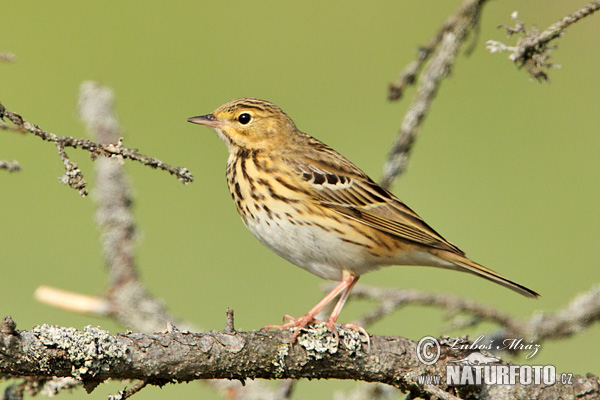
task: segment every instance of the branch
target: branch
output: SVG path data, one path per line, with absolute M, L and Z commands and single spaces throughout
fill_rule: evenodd
M 517 19 L 517 12 L 514 12 L 511 16 L 515 23 L 515 28 L 500 24 L 499 28 L 506 28 L 509 37 L 515 34 L 523 34 L 523 37 L 519 38 L 516 46 L 508 46 L 500 42 L 491 40 L 487 42 L 487 48 L 492 53 L 507 51 L 511 52 L 508 58 L 520 68 L 525 67 L 529 74 L 531 79 L 535 79 L 539 81 L 548 81 L 547 69 L 559 67 L 556 65 L 548 62 L 551 56 L 550 51 L 556 48 L 549 46 L 552 41 L 564 35 L 566 28 L 582 19 L 583 18 L 592 14 L 600 9 L 600 0 L 595 0 L 571 14 L 563 18 L 540 33 L 534 28 L 528 30 L 525 26 L 525 24 Z
M 466 0 L 453 15 L 447 19 L 428 45 L 419 49 L 417 60 L 412 62 L 403 72 L 395 83 L 390 85 L 388 99 L 397 101 L 402 95 L 405 88 L 414 83 L 418 75 L 425 66 L 424 72 L 420 75 L 416 94 L 402 122 L 401 128 L 385 163 L 381 185 L 386 188 L 390 187 L 395 179 L 405 171 L 412 146 L 416 138 L 423 120 L 430 108 L 442 80 L 450 74 L 456 56 L 467 36 L 470 31 L 476 28 L 482 7 L 486 0 Z
M 101 231 L 101 240 L 105 263 L 109 276 L 109 285 L 106 297 L 110 305 L 111 316 L 124 325 L 145 332 L 157 331 L 163 329 L 168 321 L 191 328 L 169 313 L 163 303 L 152 296 L 139 281 L 134 253 L 136 230 L 132 213 L 133 203 L 128 180 L 120 164 L 102 157 L 96 164 L 96 174 L 97 188 L 95 192 L 97 205 L 96 219 Z M 78 104 L 81 118 L 90 134 L 100 143 L 112 143 L 121 136 L 121 130 L 113 108 L 114 94 L 110 88 L 101 86 L 94 82 L 82 82 Z
M 459 327 L 472 326 L 481 322 L 487 321 L 495 323 L 502 327 L 502 331 L 495 334 L 493 338 L 494 342 L 501 342 L 507 338 L 520 337 L 538 344 L 545 340 L 566 338 L 576 334 L 592 326 L 600 320 L 600 285 L 595 286 L 587 292 L 579 295 L 563 308 L 553 313 L 541 313 L 537 312 L 527 319 L 519 320 L 511 317 L 491 307 L 458 297 L 444 294 L 432 294 L 414 290 L 382 289 L 359 285 L 353 289 L 353 299 L 366 299 L 378 301 L 378 305 L 369 313 L 356 323 L 360 325 L 369 325 L 406 305 L 413 304 L 432 306 L 443 308 L 453 315 L 460 313 L 467 313 L 473 317 L 468 324 L 463 324 Z
M 497 340 L 499 340 L 516 335 L 520 335 L 536 342 L 539 342 L 550 339 L 561 339 L 570 337 L 579 333 L 587 329 L 600 321 L 600 285 L 595 285 L 592 289 L 574 298 L 571 302 L 561 309 L 553 313 L 536 313 L 526 320 L 520 321 L 513 321 L 512 324 L 505 326 L 503 330 L 495 335 Z
M 491 321 L 497 323 L 502 326 L 511 326 L 513 319 L 509 316 L 500 312 L 492 307 L 482 305 L 474 301 L 446 294 L 429 293 L 416 290 L 410 290 L 386 289 L 361 285 L 357 285 L 353 291 L 353 296 L 349 299 L 354 300 L 360 299 L 373 300 L 377 302 L 376 307 L 356 322 L 358 325 L 369 326 L 403 307 L 410 305 L 418 305 L 439 307 L 446 310 L 452 315 L 462 312 L 472 315 L 479 321 Z
M 130 159 L 136 161 L 154 168 L 158 168 L 176 176 L 184 185 L 193 181 L 193 177 L 187 169 L 182 167 L 173 167 L 155 158 L 152 158 L 138 153 L 136 149 L 131 149 L 123 146 L 121 138 L 115 143 L 100 144 L 86 139 L 77 139 L 67 136 L 59 136 L 41 129 L 38 126 L 26 121 L 22 116 L 6 109 L 1 103 L 0 106 L 0 119 L 7 117 L 15 126 L 9 126 L 4 124 L 0 125 L 0 128 L 20 132 L 29 132 L 45 141 L 54 142 L 59 150 L 59 154 L 65 165 L 65 174 L 61 180 L 80 192 L 79 193 L 83 196 L 87 195 L 86 183 L 76 163 L 72 163 L 67 156 L 64 150 L 66 147 L 79 148 L 83 149 L 89 152 L 93 158 L 100 156 L 116 159 Z
M 136 229 L 132 212 L 133 199 L 130 193 L 130 185 L 121 165 L 108 159 L 100 158 L 96 164 L 96 175 L 97 188 L 96 192 L 97 210 L 96 218 L 101 231 L 101 241 L 107 270 L 109 274 L 109 283 L 104 299 L 47 287 L 40 287 L 36 292 L 36 298 L 44 303 L 67 310 L 95 315 L 104 315 L 112 318 L 128 328 L 144 332 L 160 331 L 174 323 L 187 329 L 199 330 L 188 322 L 184 322 L 168 311 L 163 302 L 150 293 L 139 279 L 134 252 Z M 90 134 L 100 143 L 109 143 L 115 141 L 120 135 L 121 130 L 113 109 L 113 91 L 94 82 L 85 82 L 80 86 L 79 113 Z M 288 399 L 293 387 L 293 381 L 284 381 L 276 391 L 258 381 L 249 382 L 244 387 L 239 382 L 208 380 L 208 384 L 217 389 L 230 399 L 256 398 L 258 393 L 274 400 Z M 131 395 L 133 388 L 120 392 L 116 397 L 122 398 Z M 228 329 L 233 330 L 233 315 L 228 312 Z
M 448 386 L 444 381 L 438 386 L 429 388 L 418 383 L 418 377 L 424 375 L 446 375 L 446 363 L 463 359 L 471 352 L 450 347 L 452 340 L 440 337 L 440 361 L 428 366 L 418 361 L 415 342 L 399 337 L 371 336 L 370 354 L 364 352 L 366 346 L 358 332 L 340 328 L 340 342 L 336 344 L 332 334 L 325 328 L 310 329 L 303 333 L 294 346 L 284 343 L 289 337 L 290 331 L 264 332 L 228 332 L 192 333 L 175 329 L 170 332 L 150 334 L 130 333 L 111 335 L 107 331 L 87 326 L 84 331 L 47 325 L 35 327 L 29 331 L 18 331 L 3 324 L 0 330 L 0 374 L 24 377 L 72 377 L 81 381 L 90 391 L 106 379 L 135 379 L 157 385 L 173 382 L 186 382 L 199 379 L 281 379 L 294 378 L 348 379 L 382 383 L 410 392 L 412 396 L 423 396 L 433 393 L 442 398 L 498 398 L 499 394 L 525 399 L 548 398 L 569 398 L 586 395 L 590 398 L 599 395 L 598 378 L 591 375 L 587 377 L 574 376 L 572 386 L 557 382 L 553 385 L 471 386 Z M 498 365 L 510 365 L 503 362 Z

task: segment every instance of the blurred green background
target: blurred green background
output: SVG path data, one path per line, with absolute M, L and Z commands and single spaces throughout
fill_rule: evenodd
M 386 88 L 461 2 L 457 1 L 305 2 L 184 1 L 176 2 L 3 1 L 0 50 L 17 54 L 17 63 L 0 63 L 0 101 L 9 109 L 57 135 L 86 136 L 76 112 L 78 88 L 83 80 L 96 80 L 115 89 L 117 110 L 127 145 L 171 164 L 188 167 L 197 180 L 186 187 L 168 174 L 129 162 L 125 165 L 135 191 L 135 217 L 140 233 L 137 260 L 143 281 L 176 314 L 208 330 L 223 329 L 226 307 L 234 308 L 238 330 L 253 330 L 280 321 L 284 313 L 301 316 L 320 298 L 323 281 L 273 255 L 245 230 L 230 200 L 225 181 L 226 148 L 211 130 L 185 123 L 187 117 L 207 113 L 229 99 L 245 96 L 265 98 L 283 107 L 301 129 L 331 145 L 378 180 L 384 160 L 410 100 L 393 103 L 386 101 Z M 489 54 L 484 43 L 490 39 L 512 43 L 496 25 L 512 23 L 508 15 L 518 9 L 520 19 L 543 28 L 576 9 L 580 2 L 525 2 L 515 0 L 490 2 L 484 10 L 474 54 L 458 58 L 451 78 L 445 81 L 424 124 L 406 173 L 392 190 L 447 238 L 460 246 L 470 257 L 543 294 L 541 300 L 533 301 L 470 275 L 424 268 L 392 267 L 364 276 L 360 283 L 385 287 L 412 288 L 462 295 L 520 317 L 557 309 L 599 280 L 598 240 L 600 236 L 600 137 L 598 133 L 600 16 L 592 16 L 571 27 L 550 60 L 563 66 L 550 72 L 551 84 L 533 83 L 501 54 Z M 91 324 L 116 332 L 127 329 L 107 319 L 72 314 L 37 303 L 32 294 L 40 284 L 100 296 L 107 286 L 95 220 L 93 165 L 85 151 L 66 149 L 90 183 L 92 196 L 83 199 L 56 180 L 64 171 L 54 146 L 35 137 L 0 131 L 0 159 L 18 159 L 24 171 L 12 174 L 0 170 L 2 240 L 0 245 L 3 285 L 0 295 L 0 315 L 11 314 L 21 330 L 43 323 L 80 327 Z M 559 372 L 599 372 L 600 362 L 588 350 L 598 342 L 599 325 L 569 340 L 545 342 L 532 364 L 555 364 Z M 443 333 L 444 313 L 426 308 L 409 306 L 369 329 L 371 333 L 419 338 Z M 172 396 L 219 397 L 201 383 L 144 389 L 136 398 L 151 399 Z M 301 398 L 330 398 L 334 391 L 355 388 L 356 382 L 302 382 L 297 389 Z M 348 322 L 364 313 L 371 304 L 350 301 L 340 319 Z M 475 337 L 495 330 L 486 325 L 450 334 Z M 116 392 L 124 383 L 100 385 L 94 397 Z M 82 389 L 61 398 L 87 398 Z

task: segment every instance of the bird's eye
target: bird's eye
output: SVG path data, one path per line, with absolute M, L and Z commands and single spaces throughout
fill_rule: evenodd
M 249 123 L 251 119 L 251 115 L 247 113 L 243 113 L 238 116 L 238 121 L 242 124 L 244 125 Z

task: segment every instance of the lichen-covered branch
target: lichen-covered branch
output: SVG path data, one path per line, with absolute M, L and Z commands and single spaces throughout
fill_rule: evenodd
M 486 0 L 466 0 L 453 15 L 448 18 L 427 45 L 419 49 L 417 60 L 413 61 L 400 75 L 397 81 L 390 85 L 388 99 L 393 100 L 398 100 L 407 86 L 413 84 L 418 79 L 418 83 L 416 95 L 404 117 L 397 138 L 390 151 L 384 167 L 381 183 L 383 187 L 389 188 L 395 179 L 405 171 L 410 153 L 422 122 L 429 110 L 442 80 L 450 74 L 456 56 L 467 36 L 477 25 L 482 7 Z
M 128 148 L 124 146 L 121 139 L 112 143 L 97 143 L 87 139 L 78 139 L 68 136 L 60 136 L 44 130 L 26 120 L 18 114 L 8 110 L 0 103 L 0 119 L 6 118 L 11 121 L 13 125 L 0 124 L 0 129 L 10 130 L 20 132 L 28 132 L 35 135 L 43 140 L 55 143 L 59 151 L 59 153 L 65 165 L 66 172 L 64 176 L 61 180 L 77 190 L 84 197 L 87 193 L 85 182 L 81 173 L 77 168 L 77 164 L 71 162 L 64 151 L 65 147 L 80 148 L 89 152 L 93 158 L 100 156 L 116 159 L 130 159 L 136 161 L 153 168 L 158 168 L 176 176 L 184 185 L 193 181 L 193 176 L 186 168 L 180 167 L 174 167 L 155 158 L 149 157 L 139 153 L 134 149 Z
M 325 328 L 311 329 L 300 335 L 295 345 L 286 343 L 290 336 L 290 331 L 262 332 L 228 332 L 192 333 L 171 328 L 169 332 L 152 334 L 130 333 L 112 335 L 98 328 L 87 327 L 84 331 L 45 325 L 35 327 L 29 331 L 16 331 L 14 324 L 8 326 L 6 318 L 0 329 L 0 375 L 17 377 L 70 377 L 82 381 L 89 392 L 106 379 L 135 379 L 151 384 L 160 384 L 206 379 L 268 379 L 305 378 L 348 379 L 384 383 L 417 396 L 438 392 L 438 397 L 469 399 L 474 398 L 506 398 L 507 394 L 516 399 L 559 398 L 593 398 L 598 395 L 598 378 L 592 375 L 587 377 L 575 376 L 572 385 L 563 385 L 560 381 L 551 386 L 531 385 L 497 386 L 448 386 L 445 381 L 428 390 L 418 383 L 418 376 L 426 374 L 445 375 L 447 362 L 463 360 L 471 351 L 450 347 L 451 339 L 441 338 L 440 361 L 431 365 L 420 364 L 416 354 L 416 342 L 398 337 L 372 336 L 370 350 L 366 353 L 367 346 L 358 332 L 340 328 L 340 340 L 337 344 L 333 335 Z
M 493 53 L 506 51 L 510 51 L 509 59 L 516 64 L 518 68 L 524 68 L 529 73 L 531 78 L 540 81 L 548 81 L 547 69 L 558 67 L 548 61 L 551 56 L 551 52 L 555 47 L 549 45 L 552 41 L 564 35 L 567 27 L 592 14 L 600 9 L 600 0 L 595 0 L 571 14 L 564 17 L 541 32 L 534 28 L 527 29 L 524 23 L 517 18 L 517 12 L 512 13 L 511 17 L 515 23 L 515 27 L 510 27 L 502 24 L 498 27 L 505 28 L 509 37 L 516 34 L 523 34 L 518 40 L 516 46 L 510 46 L 500 42 L 491 40 L 487 42 L 487 48 Z

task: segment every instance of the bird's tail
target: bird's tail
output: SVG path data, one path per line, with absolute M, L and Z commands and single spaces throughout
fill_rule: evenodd
M 464 272 L 467 272 L 478 276 L 496 283 L 508 288 L 526 297 L 533 298 L 539 297 L 540 295 L 534 291 L 524 286 L 510 280 L 492 270 L 485 267 L 465 257 L 458 254 L 448 252 L 444 252 L 444 254 L 437 254 L 443 259 L 455 265 L 453 269 Z

